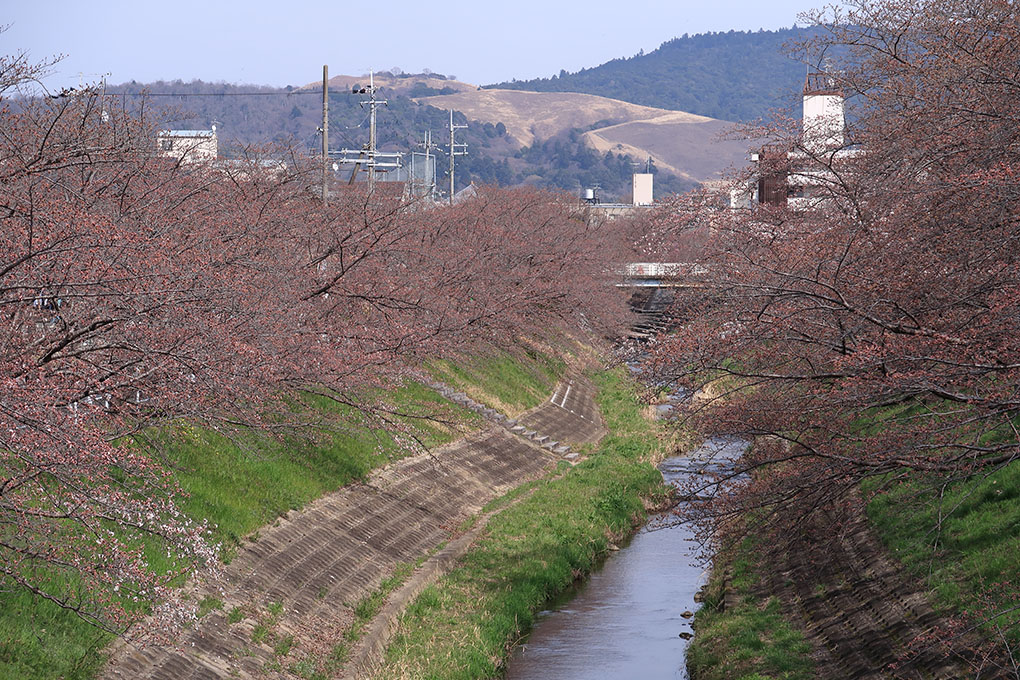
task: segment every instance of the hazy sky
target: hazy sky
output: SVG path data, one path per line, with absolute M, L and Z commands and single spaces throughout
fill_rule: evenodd
M 329 64 L 331 75 L 363 73 L 397 67 L 412 73 L 426 68 L 477 84 L 552 75 L 562 69 L 572 71 L 657 48 L 664 41 L 686 33 L 790 27 L 799 13 L 822 4 L 819 0 L 601 0 L 558 2 L 547 0 L 490 0 L 319 2 L 253 0 L 246 2 L 180 0 L 168 3 L 91 0 L 4 0 L 0 23 L 11 25 L 0 37 L 5 55 L 27 50 L 35 62 L 60 53 L 67 56 L 47 83 L 49 87 L 77 86 L 80 71 L 86 81 L 97 81 L 107 72 L 111 83 L 176 78 L 277 85 L 301 85 L 321 78 L 322 64 Z

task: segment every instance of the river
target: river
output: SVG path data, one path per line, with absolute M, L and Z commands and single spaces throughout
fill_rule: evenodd
M 630 541 L 608 557 L 601 568 L 575 589 L 568 600 L 540 614 L 529 638 L 512 653 L 506 677 L 511 680 L 602 680 L 611 678 L 653 680 L 687 679 L 685 654 L 688 643 L 681 635 L 692 632 L 690 619 L 682 615 L 696 611 L 695 594 L 705 584 L 708 566 L 698 559 L 699 545 L 695 542 L 691 526 L 668 521 L 668 517 L 654 516 Z M 725 465 L 744 451 L 745 441 L 710 440 L 691 453 L 667 459 L 658 466 L 667 482 L 685 479 Z

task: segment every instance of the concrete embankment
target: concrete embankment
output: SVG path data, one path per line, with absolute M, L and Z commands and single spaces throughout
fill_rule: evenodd
M 552 399 L 513 422 L 486 412 L 493 422 L 488 428 L 442 448 L 402 460 L 373 474 L 367 483 L 335 492 L 257 532 L 258 539 L 247 543 L 215 582 L 198 587 L 190 596 L 198 600 L 215 600 L 217 605 L 171 645 L 136 648 L 124 643 L 115 649 L 102 677 L 182 680 L 203 678 L 283 676 L 303 668 L 314 669 L 350 625 L 357 603 L 373 592 L 398 565 L 420 561 L 459 535 L 458 527 L 495 497 L 552 469 L 558 461 L 574 455 L 568 445 L 596 440 L 604 431 L 592 398 L 594 388 L 578 375 L 560 384 Z
M 936 611 L 921 581 L 906 573 L 883 546 L 860 511 L 836 531 L 834 522 L 822 513 L 802 525 L 799 548 L 796 541 L 790 549 L 766 554 L 759 561 L 746 543 L 715 566 L 705 607 L 698 615 L 689 671 L 694 680 L 715 680 L 758 672 L 764 675 L 795 665 L 791 659 L 776 659 L 777 665 L 767 667 L 769 652 L 743 649 L 757 613 L 773 609 L 785 619 L 754 641 L 763 643 L 762 650 L 775 643 L 776 630 L 789 624 L 801 634 L 809 647 L 799 652 L 814 670 L 788 676 L 834 680 L 883 680 L 889 678 L 916 680 L 955 680 L 974 677 L 994 679 L 1016 676 L 973 654 L 982 644 L 972 631 L 955 626 L 948 613 Z M 734 577 L 734 563 L 743 572 Z M 746 564 L 755 564 L 749 574 Z
M 477 540 L 451 570 L 406 607 L 384 657 L 384 663 L 374 669 L 373 679 L 425 677 L 437 680 L 498 677 L 503 673 L 509 652 L 531 626 L 535 616 L 552 599 L 596 568 L 613 544 L 642 523 L 648 507 L 664 500 L 667 491 L 653 462 L 661 458 L 663 444 L 658 429 L 636 397 L 633 381 L 621 370 L 601 372 L 593 377 L 599 387 L 597 401 L 608 434 L 572 467 L 561 464 L 556 472 L 503 498 L 501 510 L 490 519 Z M 562 391 L 556 402 L 569 404 L 574 392 Z

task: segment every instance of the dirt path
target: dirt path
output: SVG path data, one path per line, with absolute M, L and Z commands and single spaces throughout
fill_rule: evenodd
M 814 647 L 820 678 L 836 680 L 874 680 L 894 678 L 908 680 L 960 680 L 964 678 L 996 679 L 1010 677 L 975 659 L 971 654 L 953 650 L 965 650 L 978 642 L 966 637 L 954 641 L 949 639 L 947 620 L 934 611 L 919 582 L 908 575 L 890 558 L 861 515 L 839 535 L 826 537 L 825 526 L 809 527 L 805 539 L 812 540 L 811 534 L 824 541 L 824 551 L 789 551 L 769 565 L 768 593 L 777 595 Z
M 578 375 L 559 385 L 551 400 L 523 415 L 519 422 L 506 421 L 429 453 L 407 458 L 373 474 L 366 484 L 348 487 L 329 495 L 259 531 L 257 541 L 246 544 L 217 581 L 192 594 L 198 599 L 214 595 L 224 606 L 210 612 L 182 636 L 176 648 L 152 646 L 139 649 L 124 643 L 115 648 L 102 677 L 172 680 L 284 677 L 309 654 L 327 654 L 353 618 L 353 608 L 401 563 L 415 562 L 455 536 L 457 527 L 491 499 L 550 470 L 558 460 L 577 457 L 564 443 L 577 444 L 596 440 L 604 431 L 593 400 L 594 386 Z

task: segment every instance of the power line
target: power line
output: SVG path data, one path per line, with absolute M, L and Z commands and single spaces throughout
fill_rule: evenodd
M 156 97 L 224 97 L 247 96 L 283 96 L 287 97 L 301 95 L 314 95 L 321 96 L 321 90 L 296 90 L 289 92 L 233 92 L 211 93 L 165 93 L 112 91 L 108 88 L 107 92 L 108 96 Z M 51 96 L 53 98 L 64 98 L 78 94 L 78 90 L 67 90 Z M 346 93 L 348 97 L 352 93 Z
M 370 72 L 370 83 L 367 88 L 355 86 L 352 90 L 352 94 L 368 94 L 370 99 L 359 102 L 361 106 L 369 105 L 369 116 L 370 124 L 368 144 L 360 149 L 356 150 L 343 148 L 337 153 L 339 165 L 346 165 L 353 164 L 353 170 L 348 183 L 354 182 L 360 166 L 367 168 L 370 192 L 374 189 L 377 168 L 390 169 L 397 169 L 401 167 L 400 161 L 402 154 L 393 152 L 381 152 L 377 150 L 377 135 L 376 122 L 378 105 L 387 105 L 388 101 L 376 99 L 377 88 L 374 84 L 374 73 Z M 356 153 L 356 157 L 351 156 Z
M 234 93 L 230 92 L 218 93 L 163 93 L 141 92 L 117 92 L 111 93 L 116 95 L 124 94 L 132 96 L 173 97 L 216 97 L 239 96 L 283 96 L 306 95 L 321 95 L 321 91 L 317 90 L 297 90 L 290 92 L 240 92 Z

